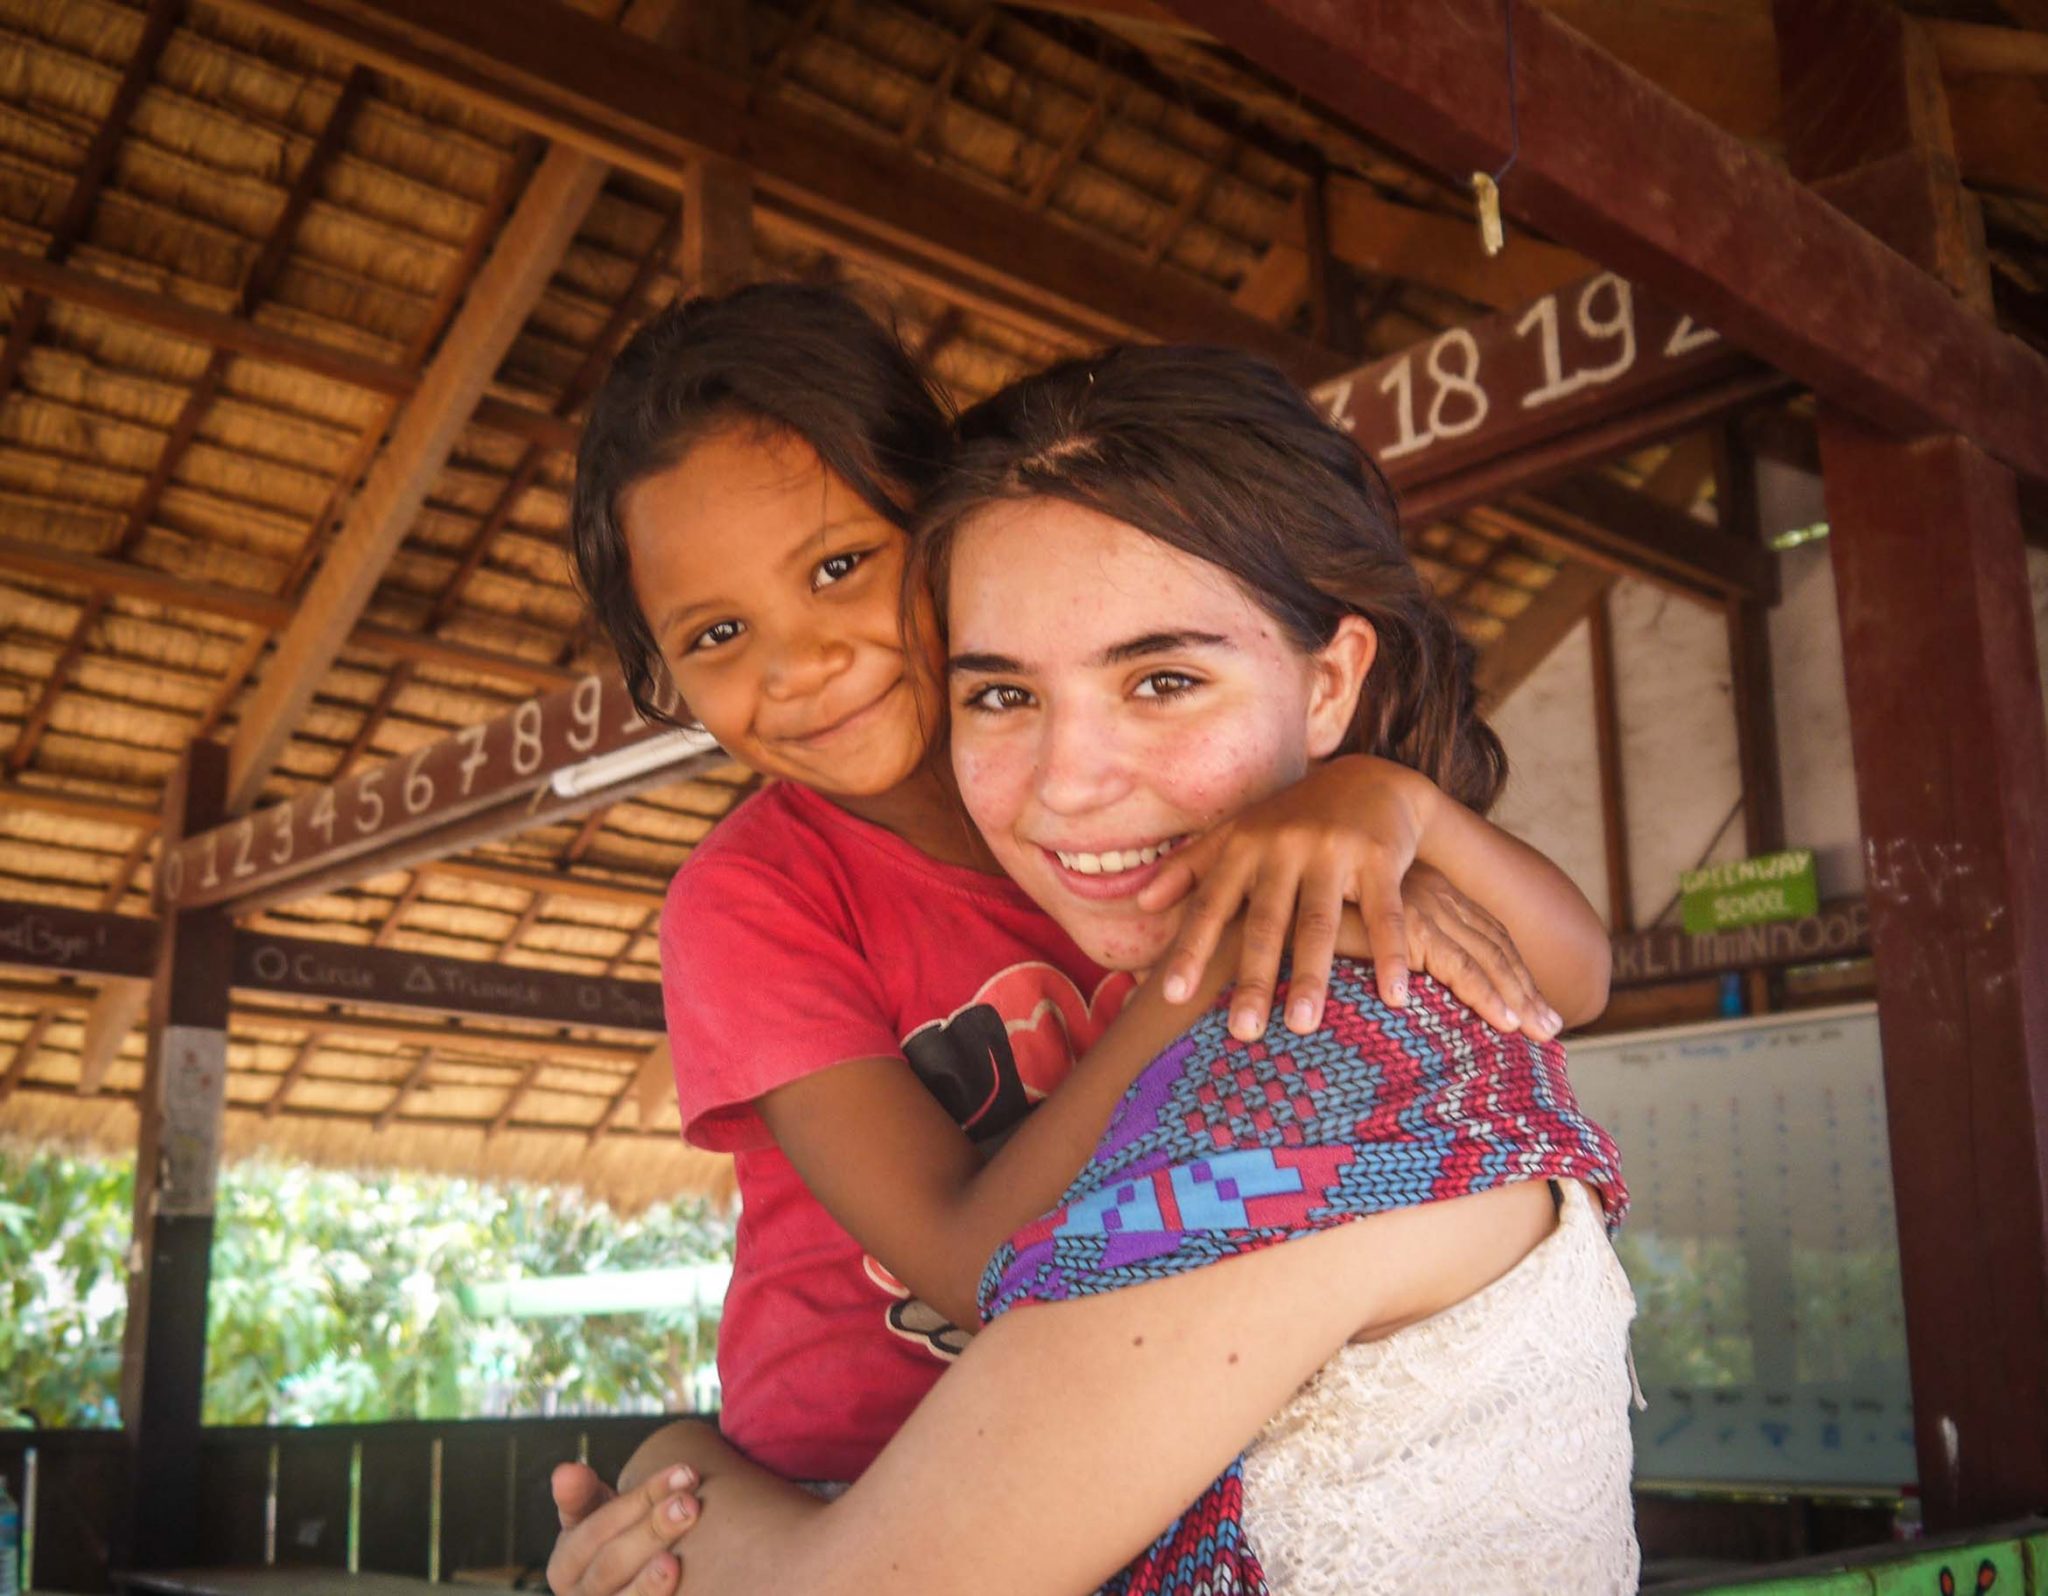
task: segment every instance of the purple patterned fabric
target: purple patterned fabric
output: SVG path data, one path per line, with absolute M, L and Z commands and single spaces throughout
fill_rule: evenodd
M 1019 1232 L 994 1255 L 980 1287 L 985 1320 L 1027 1303 L 1066 1300 L 1172 1275 L 1363 1216 L 1534 1180 L 1579 1179 L 1599 1196 L 1611 1231 L 1626 1212 L 1626 1195 L 1613 1142 L 1581 1114 L 1567 1080 L 1563 1047 L 1498 1033 L 1427 977 L 1413 980 L 1409 1007 L 1390 1009 L 1376 994 L 1369 965 L 1338 961 L 1321 1030 L 1303 1038 L 1283 1028 L 1284 984 L 1267 1034 L 1249 1044 L 1230 1037 L 1222 1001 L 1144 1071 L 1126 1094 L 1092 1159 L 1055 1210 Z M 1266 1581 L 1242 1528 L 1242 1475 L 1236 1464 L 1105 1591 L 1121 1596 L 1170 1596 L 1265 1591 Z

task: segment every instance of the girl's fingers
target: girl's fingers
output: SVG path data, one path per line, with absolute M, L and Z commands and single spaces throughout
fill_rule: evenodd
M 1408 1000 L 1409 978 L 1407 921 L 1397 881 L 1389 881 L 1383 873 L 1369 868 L 1360 872 L 1357 883 L 1359 907 L 1365 921 L 1368 941 L 1375 969 L 1376 986 L 1381 999 L 1392 1007 L 1404 1007 Z
M 1251 866 L 1233 854 L 1226 854 L 1203 880 L 1188 903 L 1179 932 L 1162 965 L 1162 992 L 1168 1002 L 1183 1002 L 1197 987 L 1224 931 L 1246 896 Z
M 1219 827 L 1185 844 L 1167 857 L 1158 875 L 1141 890 L 1135 901 L 1146 912 L 1159 912 L 1180 901 L 1210 873 L 1232 832 L 1229 827 Z
M 549 1589 L 559 1596 L 607 1596 L 627 1589 L 641 1568 L 681 1532 L 654 1535 L 649 1528 L 668 1500 L 695 1491 L 698 1477 L 692 1468 L 679 1467 L 659 1472 L 630 1492 L 612 1498 L 558 1538 L 548 1564 Z
M 1447 940 L 1454 940 L 1484 969 L 1513 1012 L 1523 1019 L 1520 1028 L 1535 1041 L 1550 1041 L 1561 1028 L 1561 1019 L 1542 998 L 1535 981 L 1506 930 L 1467 902 L 1453 899 L 1444 934 Z
M 1294 924 L 1290 986 L 1286 1016 L 1287 1029 L 1297 1034 L 1310 1034 L 1322 1024 L 1329 979 L 1345 902 L 1343 890 L 1335 875 L 1319 871 L 1302 882 Z
M 1431 938 L 1428 972 L 1475 1013 L 1499 1031 L 1510 1032 L 1520 1029 L 1519 1017 L 1488 972 L 1463 944 L 1444 932 L 1440 923 Z
M 614 1493 L 593 1470 L 581 1463 L 564 1463 L 556 1467 L 550 1478 L 551 1493 L 557 1507 L 560 1526 L 563 1530 L 573 1529 L 592 1513 L 614 1498 Z
M 582 1596 L 620 1596 L 632 1590 L 654 1560 L 665 1553 L 694 1525 L 699 1510 L 696 1498 L 685 1491 L 664 1497 L 642 1512 L 639 1522 L 610 1539 L 591 1562 L 581 1589 Z
M 636 1596 L 660 1596 L 674 1588 L 680 1573 L 680 1560 L 671 1553 L 663 1552 L 652 1558 L 642 1570 L 633 1587 Z
M 1238 1040 L 1251 1041 L 1263 1035 L 1269 1025 L 1280 963 L 1286 951 L 1288 933 L 1293 921 L 1299 878 L 1294 871 L 1285 869 L 1260 874 L 1251 887 L 1243 934 L 1238 973 L 1231 1002 L 1229 1030 Z

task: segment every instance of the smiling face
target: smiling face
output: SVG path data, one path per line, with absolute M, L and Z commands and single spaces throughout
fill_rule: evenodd
M 1050 499 L 1004 503 L 978 513 L 956 534 L 950 557 L 950 693 L 953 761 L 962 798 L 1003 868 L 1101 965 L 1143 970 L 1166 950 L 1182 912 L 1144 913 L 1134 900 L 1171 848 L 1302 775 L 1311 761 L 1335 752 L 1344 736 L 1371 653 L 1371 631 L 1348 617 L 1327 649 L 1307 655 L 1227 573 L 1092 510 Z
M 933 688 L 938 653 L 928 612 L 915 617 L 913 651 L 907 654 L 901 608 L 906 536 L 824 466 L 810 446 L 787 432 L 736 423 L 702 438 L 677 464 L 637 482 L 620 501 L 635 596 L 688 709 L 733 757 L 762 774 L 785 777 L 832 796 L 854 800 L 881 795 L 905 782 L 922 764 L 938 713 Z

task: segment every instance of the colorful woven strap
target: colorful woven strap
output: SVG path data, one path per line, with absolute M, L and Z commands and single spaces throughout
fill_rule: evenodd
M 1057 1209 L 1020 1231 L 994 1255 L 980 1287 L 985 1319 L 1026 1303 L 1066 1300 L 1176 1274 L 1365 1215 L 1542 1179 L 1582 1180 L 1601 1198 L 1610 1230 L 1620 1223 L 1627 1201 L 1612 1140 L 1580 1113 L 1566 1077 L 1563 1048 L 1496 1032 L 1427 977 L 1412 981 L 1409 1006 L 1394 1010 L 1378 999 L 1369 966 L 1339 961 L 1321 1030 L 1301 1038 L 1276 1021 L 1263 1038 L 1246 1044 L 1228 1035 L 1226 1005 L 1220 1002 L 1143 1072 L 1127 1093 L 1096 1152 Z M 1106 1591 L 1141 1596 L 1264 1591 L 1267 1585 L 1243 1530 L 1242 1476 L 1235 1465 Z

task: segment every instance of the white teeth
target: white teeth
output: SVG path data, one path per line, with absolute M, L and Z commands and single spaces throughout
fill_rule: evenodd
M 1064 867 L 1084 875 L 1119 874 L 1151 864 L 1178 845 L 1180 839 L 1175 838 L 1141 848 L 1097 853 L 1054 851 Z

